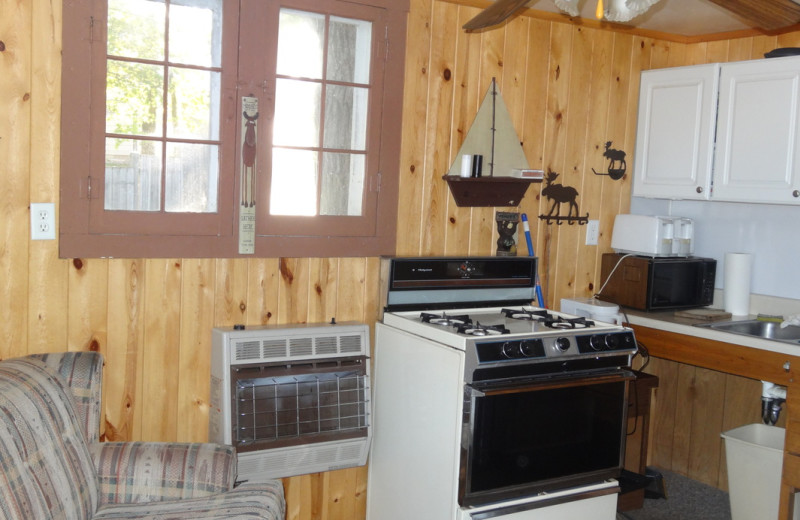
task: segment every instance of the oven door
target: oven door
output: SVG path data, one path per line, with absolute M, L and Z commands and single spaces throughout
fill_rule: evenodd
M 598 373 L 586 373 L 543 377 L 516 383 L 500 382 L 466 385 L 462 430 L 459 493 L 459 502 L 462 507 L 475 506 L 599 481 L 619 476 L 624 456 L 628 382 L 636 377 L 629 370 L 612 369 Z

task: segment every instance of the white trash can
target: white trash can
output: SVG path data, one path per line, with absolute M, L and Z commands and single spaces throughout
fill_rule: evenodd
M 750 520 L 775 519 L 778 515 L 783 452 L 785 433 L 784 428 L 762 424 L 750 424 L 721 433 L 725 443 L 729 491 L 732 520 Z M 798 519 L 798 507 L 793 518 Z

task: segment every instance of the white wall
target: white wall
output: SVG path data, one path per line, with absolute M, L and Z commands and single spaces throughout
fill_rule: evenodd
M 679 216 L 693 218 L 695 228 L 695 256 L 709 257 L 717 260 L 716 289 L 723 289 L 724 256 L 726 252 L 740 252 L 753 254 L 752 293 L 800 300 L 800 206 L 694 201 L 670 201 L 632 197 L 631 214 Z

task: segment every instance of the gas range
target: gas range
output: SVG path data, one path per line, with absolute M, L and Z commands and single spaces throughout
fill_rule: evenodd
M 382 323 L 466 352 L 465 379 L 469 382 L 479 380 L 540 375 L 547 372 L 558 373 L 629 365 L 631 357 L 637 350 L 634 334 L 630 329 L 619 325 L 591 320 L 586 318 L 530 306 L 389 312 L 384 315 Z

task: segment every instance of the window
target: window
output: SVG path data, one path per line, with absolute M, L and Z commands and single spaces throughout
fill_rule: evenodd
M 270 0 L 233 2 L 222 0 L 77 0 L 65 3 L 63 37 L 62 146 L 60 256 L 219 257 L 253 254 L 260 256 L 369 256 L 393 253 L 394 243 L 406 16 L 409 3 L 390 0 Z

